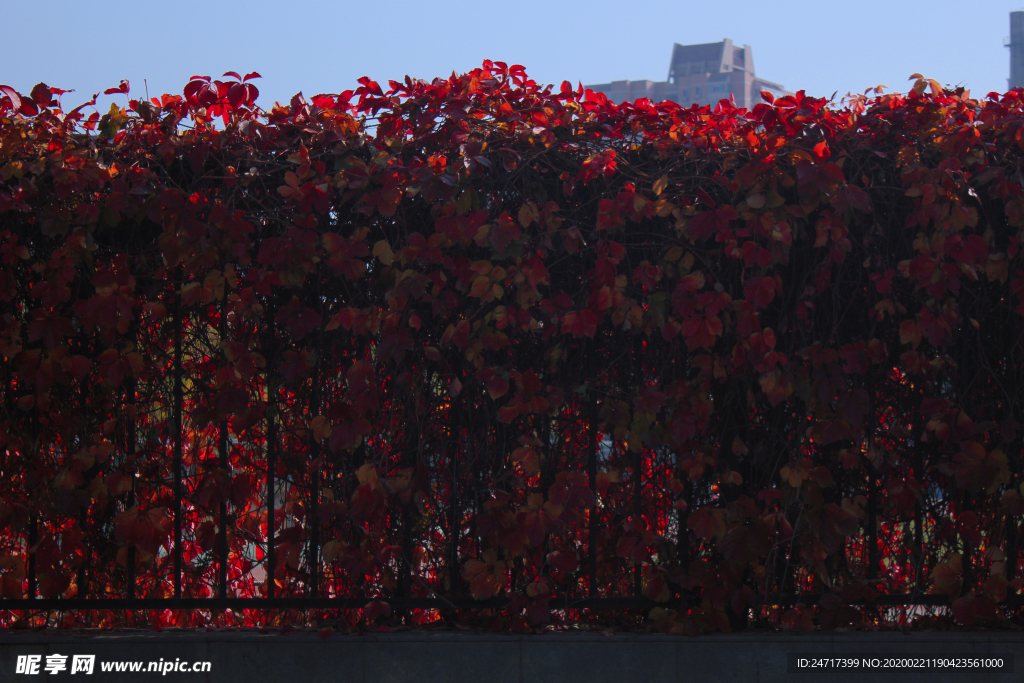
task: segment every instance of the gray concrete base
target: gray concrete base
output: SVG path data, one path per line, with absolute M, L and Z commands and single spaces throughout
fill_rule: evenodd
M 166 681 L 259 683 L 265 681 L 304 683 L 560 683 L 777 682 L 900 682 L 972 681 L 997 683 L 1024 680 L 1024 634 L 1012 632 L 912 633 L 719 634 L 693 638 L 639 634 L 595 634 L 497 635 L 450 632 L 416 632 L 320 638 L 317 633 L 263 634 L 252 632 L 151 632 L 54 634 L 8 631 L 0 633 L 0 682 L 26 682 L 45 678 L 69 681 Z M 941 657 L 1004 658 L 1004 671 L 996 672 L 978 669 L 932 670 L 854 668 L 846 671 L 789 671 L 791 655 L 819 658 L 856 655 L 857 659 L 894 657 Z M 209 673 L 146 672 L 146 665 L 161 662 L 210 662 Z M 143 673 L 102 672 L 103 662 L 143 661 Z M 72 655 L 95 655 L 94 674 L 70 673 Z M 66 670 L 47 675 L 44 670 L 48 655 L 68 655 Z M 39 674 L 16 673 L 20 655 L 25 669 L 30 655 L 39 655 Z

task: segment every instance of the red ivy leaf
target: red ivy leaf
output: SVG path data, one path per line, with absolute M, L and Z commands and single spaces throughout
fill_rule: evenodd
M 128 80 L 122 79 L 120 82 L 119 86 L 113 88 L 109 88 L 103 91 L 105 95 L 116 94 L 126 94 L 130 91 L 129 84 Z

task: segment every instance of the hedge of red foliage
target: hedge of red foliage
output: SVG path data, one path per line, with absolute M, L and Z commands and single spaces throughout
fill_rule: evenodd
M 258 109 L 251 77 L 193 78 L 181 95 L 115 105 L 105 114 L 61 110 L 58 90 L 40 84 L 28 96 L 0 87 L 0 594 L 4 597 L 322 596 L 379 599 L 362 610 L 335 614 L 341 625 L 389 621 L 387 598 L 508 599 L 486 610 L 414 610 L 400 616 L 413 625 L 444 618 L 511 628 L 579 620 L 693 633 L 758 623 L 801 629 L 928 619 L 992 624 L 1012 617 L 1020 559 L 1022 381 L 1024 90 L 978 100 L 921 78 L 910 93 L 854 97 L 843 109 L 801 93 L 741 110 L 724 100 L 713 108 L 641 101 L 616 105 L 584 89 L 540 87 L 517 66 L 489 62 L 448 80 L 391 82 L 387 92 L 366 78 L 357 90 Z M 238 624 L 314 620 L 313 612 L 167 611 L 131 615 L 84 610 L 34 618 L 67 624 Z M 550 599 L 637 595 L 661 605 L 650 611 L 549 610 Z M 885 607 L 884 593 L 933 604 L 917 611 Z M 5 611 L 6 624 L 30 613 Z

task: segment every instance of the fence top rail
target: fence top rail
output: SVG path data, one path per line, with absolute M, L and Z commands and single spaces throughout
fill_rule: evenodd
M 351 597 L 190 598 L 148 598 L 126 599 L 116 598 L 72 599 L 0 599 L 0 610 L 87 610 L 182 609 L 186 610 L 255 609 L 340 610 L 362 609 L 372 602 L 384 602 L 396 609 L 454 610 L 502 609 L 516 607 L 516 600 L 509 598 L 494 598 L 483 600 L 468 598 L 392 598 L 367 596 Z M 547 604 L 552 609 L 585 609 L 598 610 L 676 608 L 700 605 L 700 598 L 682 597 L 659 602 L 643 597 L 620 596 L 612 597 L 551 598 Z M 896 607 L 905 606 L 949 606 L 953 602 L 948 596 L 940 594 L 880 594 L 873 600 L 844 600 L 836 604 Z M 815 605 L 830 594 L 803 593 L 771 597 L 761 602 L 763 606 Z M 1012 607 L 1024 605 L 1024 595 L 1009 595 L 1000 604 Z

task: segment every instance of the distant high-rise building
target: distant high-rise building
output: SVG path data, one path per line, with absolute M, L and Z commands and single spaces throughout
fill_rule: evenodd
M 717 43 L 686 45 L 674 44 L 667 82 L 637 81 L 621 81 L 585 86 L 595 91 L 601 92 L 614 102 L 633 101 L 639 98 L 648 98 L 655 102 L 670 100 L 684 106 L 699 104 L 714 104 L 723 99 L 733 98 L 737 106 L 749 109 L 761 101 L 760 91 L 767 91 L 778 97 L 789 94 L 782 85 L 756 77 L 751 46 L 736 47 L 729 38 Z
M 1012 11 L 1010 15 L 1010 38 L 1003 44 L 1010 49 L 1010 76 L 1008 80 L 1009 89 L 1024 87 L 1024 11 Z

